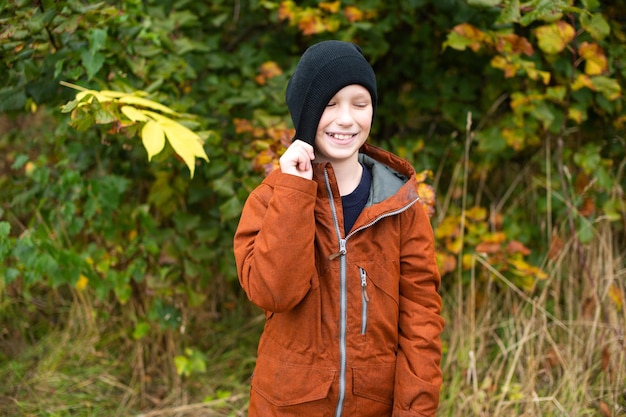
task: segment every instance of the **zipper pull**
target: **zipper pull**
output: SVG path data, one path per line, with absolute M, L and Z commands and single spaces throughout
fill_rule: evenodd
M 329 260 L 333 260 L 340 256 L 345 255 L 347 251 L 346 250 L 346 239 L 340 239 L 339 242 L 339 252 L 332 254 L 329 256 Z
M 363 295 L 366 301 L 369 302 L 369 298 L 366 287 L 367 287 L 367 276 L 366 271 L 362 268 L 360 268 L 361 285 L 362 287 Z

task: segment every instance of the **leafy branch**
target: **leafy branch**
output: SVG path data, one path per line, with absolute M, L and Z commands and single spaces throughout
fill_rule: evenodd
M 62 106 L 62 113 L 71 113 L 72 126 L 79 130 L 83 130 L 90 127 L 94 124 L 106 124 L 115 123 L 121 129 L 136 125 L 141 128 L 138 132 L 150 160 L 165 148 L 166 138 L 174 151 L 184 162 L 190 170 L 190 177 L 193 177 L 197 158 L 201 158 L 208 162 L 209 159 L 203 147 L 203 140 L 199 135 L 173 118 L 181 119 L 182 115 L 162 104 L 146 98 L 147 93 L 142 91 L 127 93 L 110 90 L 93 90 L 62 81 L 61 85 L 78 90 L 75 99 Z

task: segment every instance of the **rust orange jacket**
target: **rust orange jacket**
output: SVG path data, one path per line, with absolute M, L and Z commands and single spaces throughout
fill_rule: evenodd
M 234 240 L 234 250 L 240 282 L 250 300 L 266 312 L 266 323 L 258 346 L 258 356 L 252 381 L 249 417 L 294 416 L 407 417 L 411 416 L 432 417 L 436 415 L 442 378 L 440 369 L 441 351 L 440 337 L 444 324 L 441 314 L 440 279 L 435 260 L 432 228 L 418 197 L 414 170 L 407 162 L 381 149 L 365 144 L 358 158 L 373 171 L 370 199 L 348 235 L 344 235 L 341 200 L 331 164 L 314 164 L 313 181 L 274 171 L 251 193 L 244 207 Z

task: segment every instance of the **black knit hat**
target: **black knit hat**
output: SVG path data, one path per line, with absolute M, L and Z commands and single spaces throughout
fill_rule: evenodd
M 366 88 L 371 95 L 374 117 L 377 101 L 377 88 L 375 74 L 372 67 L 363 55 L 361 48 L 352 43 L 333 40 L 320 42 L 311 46 L 305 51 L 297 65 L 294 73 L 288 83 L 286 91 L 286 100 L 296 132 L 294 139 L 300 139 L 314 146 L 317 127 L 325 108 L 332 97 L 340 90 L 348 85 L 357 84 Z

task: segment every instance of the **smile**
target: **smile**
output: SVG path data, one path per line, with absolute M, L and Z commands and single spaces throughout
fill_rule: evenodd
M 334 133 L 330 133 L 329 131 L 328 135 L 338 140 L 348 140 L 357 135 L 355 134 L 348 134 Z

